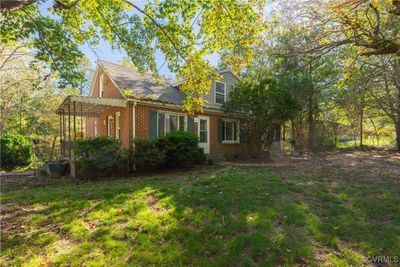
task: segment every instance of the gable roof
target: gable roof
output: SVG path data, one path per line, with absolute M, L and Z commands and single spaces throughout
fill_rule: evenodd
M 162 102 L 177 105 L 182 105 L 184 100 L 186 99 L 186 94 L 177 89 L 182 82 L 171 79 L 161 78 L 160 80 L 156 80 L 151 73 L 147 72 L 142 74 L 132 68 L 109 62 L 100 59 L 99 64 L 103 70 L 107 73 L 109 77 L 121 91 L 122 95 L 125 90 L 130 90 L 130 96 L 135 99 Z M 224 73 L 229 72 L 235 77 L 240 80 L 231 70 L 223 70 L 218 73 Z
M 146 100 L 164 102 L 179 105 L 183 104 L 184 99 L 187 98 L 185 94 L 175 87 L 178 83 L 177 81 L 170 79 L 164 79 L 156 80 L 151 73 L 146 72 L 142 74 L 132 68 L 108 62 L 103 60 L 99 62 L 104 70 L 118 87 L 123 91 L 128 90 L 130 91 L 132 97 L 139 100 Z

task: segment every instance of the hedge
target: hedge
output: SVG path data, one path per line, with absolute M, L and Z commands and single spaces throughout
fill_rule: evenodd
M 32 147 L 30 141 L 23 136 L 18 134 L 3 134 L 0 141 L 1 143 L 1 170 L 10 171 L 15 170 L 16 168 L 29 166 L 33 161 L 33 152 Z

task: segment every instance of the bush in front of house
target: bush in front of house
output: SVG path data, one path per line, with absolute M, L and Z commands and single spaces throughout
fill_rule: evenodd
M 1 139 L 1 170 L 10 171 L 15 170 L 16 168 L 29 166 L 33 161 L 33 153 L 31 144 L 28 139 L 21 135 L 17 134 L 2 134 Z
M 100 137 L 88 138 L 77 140 L 75 147 L 75 154 L 77 165 L 82 175 L 90 177 L 102 177 L 118 175 L 127 171 L 127 157 L 125 151 L 121 150 L 121 145 L 119 141 L 109 137 L 99 136 Z
M 188 132 L 178 131 L 174 131 L 176 132 L 171 132 L 157 140 L 157 146 L 159 150 L 165 152 L 165 160 L 166 166 L 173 168 L 176 167 L 191 167 L 197 164 L 203 164 L 205 161 L 204 155 L 198 147 L 198 138 L 195 134 Z
M 131 155 L 137 170 L 151 170 L 161 168 L 165 166 L 165 153 L 158 149 L 157 142 L 159 140 L 152 138 L 139 138 L 133 138 L 133 147 Z

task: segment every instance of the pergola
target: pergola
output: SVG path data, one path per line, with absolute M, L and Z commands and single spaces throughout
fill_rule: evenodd
M 123 99 L 101 98 L 78 96 L 68 96 L 59 107 L 56 112 L 59 116 L 60 133 L 60 137 L 61 155 L 71 158 L 72 154 L 72 140 L 75 144 L 76 139 L 77 125 L 76 126 L 77 117 L 80 117 L 80 122 L 81 132 L 83 132 L 83 117 L 98 117 L 101 112 L 111 107 L 126 107 L 127 103 L 127 100 Z M 71 116 L 73 117 L 72 124 L 73 138 L 71 141 Z

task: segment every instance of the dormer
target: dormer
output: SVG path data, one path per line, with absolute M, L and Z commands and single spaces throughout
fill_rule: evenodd
M 219 72 L 221 76 L 221 79 L 217 81 L 213 81 L 211 84 L 211 88 L 209 93 L 203 98 L 207 103 L 204 106 L 214 108 L 219 108 L 228 100 L 230 92 L 231 92 L 236 84 L 240 79 L 229 70 L 224 70 Z

